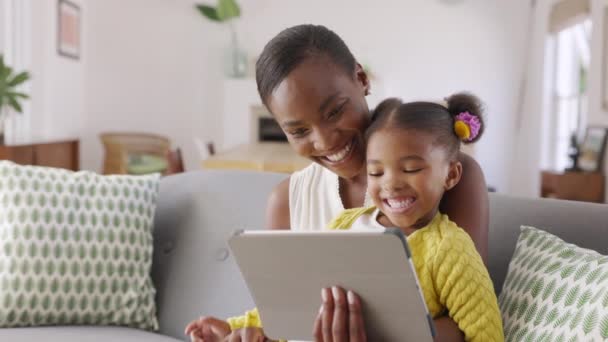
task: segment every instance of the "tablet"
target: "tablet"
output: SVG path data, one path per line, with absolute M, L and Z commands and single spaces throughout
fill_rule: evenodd
M 265 333 L 268 337 L 295 340 L 313 340 L 312 329 L 321 304 L 321 288 L 337 285 L 355 292 L 361 297 L 368 341 L 432 341 L 435 334 L 433 324 L 421 292 L 406 240 L 399 229 L 388 229 L 375 231 L 340 231 L 304 232 L 269 230 L 236 232 L 229 240 L 229 246 L 261 316 Z

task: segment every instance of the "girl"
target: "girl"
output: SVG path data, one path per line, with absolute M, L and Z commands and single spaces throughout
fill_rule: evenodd
M 372 207 L 346 210 L 330 223 L 331 229 L 383 229 L 387 227 L 398 227 L 408 238 L 413 260 L 420 282 L 426 303 L 434 319 L 446 312 L 457 323 L 467 341 L 504 341 L 501 319 L 493 286 L 487 270 L 470 237 L 444 214 L 439 211 L 439 204 L 445 192 L 457 185 L 462 175 L 462 166 L 457 157 L 461 143 L 472 143 L 479 139 L 483 131 L 483 123 L 478 99 L 469 94 L 458 94 L 449 98 L 447 107 L 435 103 L 421 102 L 402 104 L 400 100 L 392 99 L 384 101 L 375 113 L 376 117 L 367 132 L 367 176 L 368 192 L 374 203 Z M 316 336 L 323 336 L 319 329 Z M 320 313 L 318 320 L 324 319 Z

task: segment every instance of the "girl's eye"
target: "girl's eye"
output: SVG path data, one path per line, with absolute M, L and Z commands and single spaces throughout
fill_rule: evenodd
M 371 177 L 377 177 L 382 176 L 382 173 L 378 172 L 371 172 L 367 174 Z
M 422 168 L 417 168 L 419 169 L 406 169 L 402 171 L 405 173 L 416 173 L 422 170 Z

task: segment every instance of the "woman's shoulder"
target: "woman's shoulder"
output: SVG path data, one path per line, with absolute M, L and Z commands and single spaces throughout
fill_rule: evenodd
M 289 187 L 289 193 L 298 193 L 304 191 L 316 191 L 326 189 L 332 181 L 337 176 L 330 171 L 315 163 L 312 164 L 301 170 L 295 172 L 290 176 Z

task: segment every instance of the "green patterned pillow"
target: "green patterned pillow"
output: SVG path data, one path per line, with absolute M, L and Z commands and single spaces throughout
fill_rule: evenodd
M 102 176 L 89 172 L 74 172 L 58 169 L 17 165 L 7 161 L 0 161 L 0 327 L 11 327 L 41 325 L 121 325 L 153 330 L 158 328 L 154 298 L 155 292 L 150 276 L 152 260 L 152 224 L 158 190 L 159 176 Z
M 605 341 L 608 337 L 608 257 L 591 250 L 567 243 L 552 234 L 530 227 L 522 227 L 514 255 L 510 263 L 508 272 L 499 301 L 505 329 L 506 341 Z

